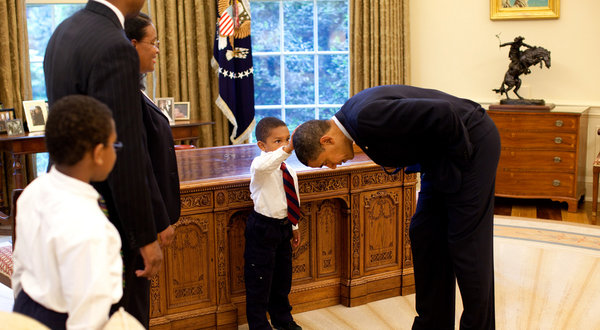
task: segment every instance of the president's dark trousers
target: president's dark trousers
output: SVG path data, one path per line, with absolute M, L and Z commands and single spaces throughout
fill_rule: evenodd
M 455 317 L 455 280 L 458 284 L 463 302 L 464 309 L 460 322 L 460 329 L 495 329 L 493 246 L 493 223 L 495 175 L 500 153 L 500 142 L 498 131 L 489 118 L 486 118 L 488 129 L 479 129 L 475 135 L 471 133 L 471 141 L 474 147 L 471 162 L 462 172 L 462 183 L 458 191 L 453 193 L 443 193 L 436 189 L 428 178 L 427 173 L 423 173 L 416 213 L 412 219 L 409 231 L 413 256 L 416 291 L 416 308 L 418 315 L 414 319 L 413 329 L 454 329 Z
M 271 329 L 266 313 L 270 315 L 273 325 L 286 325 L 293 320 L 291 313 L 292 308 L 289 302 L 288 295 L 291 289 L 292 275 L 292 253 L 290 241 L 292 237 L 292 230 L 291 223 L 286 219 L 274 219 L 252 211 L 247 220 L 245 232 L 245 250 L 244 255 L 245 261 L 244 272 L 246 292 L 246 312 L 248 323 L 250 329 Z

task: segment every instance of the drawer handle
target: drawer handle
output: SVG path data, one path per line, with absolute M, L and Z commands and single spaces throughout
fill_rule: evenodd
M 564 123 L 563 122 L 562 120 L 556 120 L 555 125 L 557 127 L 562 127 Z
M 560 186 L 561 183 L 559 182 L 561 181 L 556 179 L 552 181 L 554 182 L 552 183 L 554 187 L 556 187 Z
M 554 158 L 554 162 L 556 163 L 560 163 L 561 161 L 561 157 L 555 156 Z
M 560 137 L 555 137 L 554 142 L 557 144 L 561 144 L 562 142 L 562 138 Z

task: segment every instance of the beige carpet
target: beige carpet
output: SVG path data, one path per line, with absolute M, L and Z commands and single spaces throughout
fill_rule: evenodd
M 560 222 L 501 216 L 496 216 L 494 237 L 495 251 L 496 311 L 497 329 L 517 330 L 530 329 L 600 329 L 600 227 Z M 349 308 L 340 305 L 293 315 L 295 319 L 305 330 L 318 329 L 410 329 L 415 315 L 414 302 L 414 295 L 391 298 L 374 302 L 361 306 Z M 463 308 L 457 292 L 457 324 Z M 242 325 L 238 329 L 248 329 L 247 325 Z

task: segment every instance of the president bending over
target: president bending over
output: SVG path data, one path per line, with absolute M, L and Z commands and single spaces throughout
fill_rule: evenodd
M 494 123 L 479 104 L 435 90 L 399 85 L 388 85 L 363 90 L 348 100 L 331 120 L 310 120 L 297 128 L 292 139 L 297 157 L 303 164 L 312 167 L 326 166 L 333 169 L 354 157 L 353 141 L 374 161 L 385 169 L 396 168 L 396 172 L 407 166 L 421 172 L 421 186 L 416 211 L 411 221 L 409 232 L 413 256 L 416 290 L 416 315 L 412 329 L 454 329 L 455 311 L 455 281 L 459 285 L 464 307 L 459 329 L 495 329 L 493 250 L 493 221 L 495 176 L 500 153 L 500 138 Z

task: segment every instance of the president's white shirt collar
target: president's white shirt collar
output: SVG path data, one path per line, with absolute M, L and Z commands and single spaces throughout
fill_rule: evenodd
M 122 28 L 124 28 L 124 24 L 125 18 L 123 14 L 117 7 L 105 0 L 93 0 L 100 3 L 110 8 L 117 16 L 121 24 Z
M 354 142 L 353 138 L 352 138 L 344 127 L 334 115 L 332 118 L 332 119 L 334 122 L 346 137 L 353 142 Z

